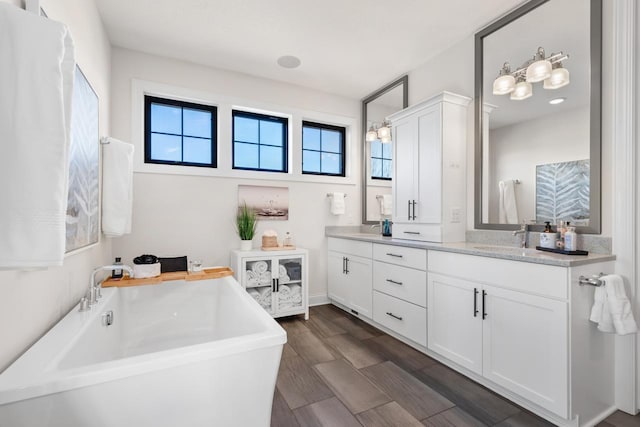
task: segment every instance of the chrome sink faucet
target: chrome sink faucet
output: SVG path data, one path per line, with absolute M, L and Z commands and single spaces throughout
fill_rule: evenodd
M 110 271 L 118 269 L 124 270 L 128 272 L 130 277 L 133 278 L 134 276 L 133 269 L 126 265 L 120 265 L 108 265 L 99 267 L 94 269 L 91 274 L 90 283 L 87 297 L 89 306 L 94 305 L 101 296 L 101 282 L 96 283 L 96 276 L 98 272 L 103 271 Z
M 521 228 L 518 230 L 513 231 L 513 236 L 520 235 L 521 235 L 520 248 L 526 248 L 528 247 L 529 229 L 529 225 L 525 222 L 527 221 L 523 221 L 522 225 L 521 223 Z

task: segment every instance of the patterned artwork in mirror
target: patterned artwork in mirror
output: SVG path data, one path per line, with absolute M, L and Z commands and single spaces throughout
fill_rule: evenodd
M 76 66 L 74 81 L 74 90 L 72 104 L 71 129 L 71 138 L 69 150 L 69 182 L 68 201 L 66 219 L 66 253 L 98 242 L 99 238 L 99 129 L 98 125 L 99 103 L 97 95 L 80 69 Z
M 590 193 L 590 160 L 581 160 L 541 165 L 536 165 L 536 223 L 543 223 L 550 220 L 554 224 L 559 220 L 571 221 L 573 225 L 589 225 Z

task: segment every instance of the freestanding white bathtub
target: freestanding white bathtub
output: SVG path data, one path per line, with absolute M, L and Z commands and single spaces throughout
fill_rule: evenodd
M 36 426 L 77 427 L 208 426 L 268 426 L 277 374 L 286 333 L 242 288 L 231 276 L 219 279 L 188 282 L 176 281 L 156 285 L 104 289 L 102 299 L 88 312 L 78 312 L 77 306 L 0 376 L 0 427 Z M 113 311 L 113 325 L 104 326 L 103 314 Z

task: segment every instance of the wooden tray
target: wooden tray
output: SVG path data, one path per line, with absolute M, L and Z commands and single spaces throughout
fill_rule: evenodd
M 264 247 L 264 246 L 260 248 L 264 251 L 275 251 L 290 250 L 294 250 L 297 248 L 294 246 L 286 246 L 268 247 Z
M 180 280 L 191 281 L 213 279 L 229 276 L 232 276 L 234 273 L 232 269 L 228 267 L 216 267 L 214 268 L 206 268 L 199 272 L 191 272 L 183 271 L 164 273 L 157 277 L 137 279 L 135 278 L 130 278 L 127 276 L 120 280 L 115 280 L 111 278 L 106 279 L 102 284 L 103 287 L 124 287 L 146 285 L 152 285 L 159 284 L 165 281 L 171 281 Z

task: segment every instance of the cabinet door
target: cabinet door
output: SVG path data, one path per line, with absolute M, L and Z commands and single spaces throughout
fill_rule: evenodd
M 270 258 L 251 258 L 242 260 L 242 284 L 250 295 L 272 316 L 275 312 L 273 285 L 274 271 L 277 266 L 277 262 Z
M 483 324 L 483 376 L 492 381 L 549 410 L 562 417 L 568 417 L 568 308 L 566 302 L 526 294 L 489 286 L 485 286 L 485 310 L 487 314 Z
M 329 298 L 343 305 L 348 306 L 348 289 L 345 282 L 345 261 L 346 255 L 338 252 L 328 251 L 328 294 Z
M 304 308 L 304 304 L 307 284 L 302 281 L 305 273 L 303 270 L 304 266 L 303 257 L 299 255 L 292 256 L 281 256 L 277 258 L 277 269 L 274 273 L 278 280 L 277 291 L 275 295 L 276 305 L 276 310 L 278 314 L 285 314 L 289 312 L 293 312 L 297 313 Z
M 470 370 L 482 374 L 482 323 L 481 300 L 481 285 L 448 276 L 428 273 L 427 299 L 428 331 L 427 347 L 431 350 Z
M 414 192 L 417 174 L 417 152 L 416 129 L 416 121 L 412 117 L 399 122 L 393 126 L 394 141 L 393 172 L 393 198 L 394 202 L 393 211 L 393 223 L 405 223 L 413 221 L 411 202 L 416 199 Z
M 417 131 L 418 153 L 417 184 L 415 190 L 415 198 L 417 202 L 415 210 L 416 222 L 423 223 L 441 223 L 442 217 L 442 147 L 441 104 L 439 103 L 420 112 L 417 117 Z
M 345 283 L 348 290 L 348 306 L 362 315 L 369 318 L 372 318 L 372 261 L 371 259 L 348 255 L 346 255 L 347 259 L 347 266 L 345 278 Z

